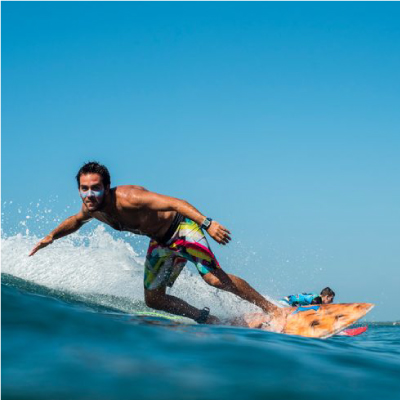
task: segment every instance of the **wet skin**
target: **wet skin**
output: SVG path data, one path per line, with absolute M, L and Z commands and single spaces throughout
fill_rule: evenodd
M 119 186 L 115 188 L 105 187 L 99 174 L 90 173 L 80 176 L 79 192 L 83 203 L 79 213 L 68 218 L 35 246 L 29 254 L 31 256 L 57 239 L 77 231 L 84 223 L 92 219 L 96 219 L 105 223 L 117 230 L 127 231 L 147 236 L 158 241 L 163 238 L 170 226 L 177 212 L 201 225 L 206 217 L 189 203 L 183 200 L 151 192 L 140 186 L 131 185 Z M 280 309 L 268 301 L 243 280 L 231 274 L 226 274 L 221 268 L 216 271 L 205 274 L 201 277 L 210 285 L 230 292 L 258 306 L 275 317 L 283 327 L 284 317 Z M 153 290 L 145 290 L 145 296 L 146 304 L 151 307 L 195 319 L 199 316 L 200 311 L 182 300 L 166 294 L 166 286 Z M 216 221 L 212 221 L 207 233 L 221 245 L 227 245 L 231 241 L 230 231 Z M 215 316 L 210 315 L 206 323 L 218 323 L 219 321 Z

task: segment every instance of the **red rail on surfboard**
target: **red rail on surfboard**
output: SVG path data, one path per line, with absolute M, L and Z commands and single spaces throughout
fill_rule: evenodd
M 357 336 L 367 331 L 368 327 L 367 326 L 363 326 L 363 327 L 352 328 L 350 329 L 346 329 L 343 331 L 339 333 L 339 335 L 344 336 Z

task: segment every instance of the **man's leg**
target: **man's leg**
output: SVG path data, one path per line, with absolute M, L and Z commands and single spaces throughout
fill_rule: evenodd
M 145 263 L 144 280 L 145 299 L 146 305 L 152 308 L 165 311 L 170 313 L 187 317 L 196 320 L 202 315 L 201 311 L 182 300 L 174 296 L 166 295 L 166 286 L 172 286 L 179 275 L 187 260 L 184 258 L 177 256 L 177 253 L 159 245 L 156 241 L 150 241 Z M 217 323 L 218 319 L 210 314 L 205 323 Z
M 201 314 L 201 310 L 197 309 L 181 299 L 171 295 L 166 294 L 166 286 L 163 286 L 156 289 L 150 290 L 145 288 L 145 299 L 146 305 L 152 308 L 159 310 L 165 311 L 170 313 L 187 317 L 195 320 L 199 318 Z M 210 314 L 206 323 L 217 323 L 220 321 L 215 317 Z
M 217 268 L 210 272 L 202 275 L 203 279 L 212 286 L 232 293 L 247 301 L 248 301 L 258 306 L 269 315 L 269 330 L 276 332 L 282 332 L 286 322 L 287 312 L 267 300 L 247 283 L 247 282 L 240 278 L 230 274 L 226 274 L 222 269 Z
M 258 306 L 267 313 L 272 313 L 278 315 L 280 314 L 280 308 L 267 300 L 244 280 L 234 275 L 225 273 L 222 269 L 218 268 L 202 276 L 206 283 L 216 288 L 230 292 L 249 302 L 250 302 Z

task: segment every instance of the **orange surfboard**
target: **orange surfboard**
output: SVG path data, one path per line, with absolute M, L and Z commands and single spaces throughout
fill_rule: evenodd
M 351 325 L 364 316 L 374 307 L 374 304 L 368 303 L 348 303 L 344 304 L 328 304 L 291 307 L 288 313 L 286 324 L 283 330 L 283 333 L 308 337 L 321 338 L 327 338 L 341 331 Z

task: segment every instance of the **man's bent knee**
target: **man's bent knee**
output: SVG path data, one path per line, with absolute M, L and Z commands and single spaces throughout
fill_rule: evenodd
M 211 272 L 208 273 L 202 276 L 202 277 L 206 283 L 210 285 L 219 289 L 230 291 L 234 293 L 236 292 L 236 287 L 234 282 L 231 277 L 236 278 L 232 275 L 229 275 L 225 273 L 222 269 L 218 269 L 218 270 Z
M 217 270 L 217 271 L 210 272 L 202 276 L 203 280 L 209 285 L 220 289 L 224 289 L 232 283 L 226 273 L 221 270 Z
M 218 278 L 214 276 L 211 272 L 208 273 L 204 275 L 201 275 L 203 280 L 209 285 L 211 286 L 215 286 L 219 284 L 220 283 Z

